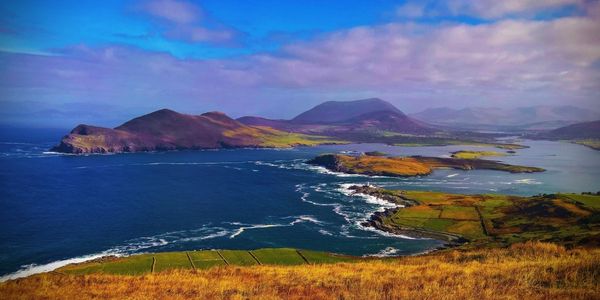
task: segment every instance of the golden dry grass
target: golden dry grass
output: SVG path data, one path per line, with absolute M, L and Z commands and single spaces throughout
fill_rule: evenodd
M 448 251 L 421 256 L 329 265 L 228 267 L 219 267 L 203 271 L 181 270 L 141 276 L 92 275 L 78 276 L 43 274 L 0 284 L 0 299 L 86 299 L 90 298 L 107 299 L 115 298 L 122 299 L 596 299 L 600 298 L 600 249 L 588 249 L 566 250 L 559 245 L 540 243 L 514 244 L 511 248 L 463 251 Z
M 431 173 L 431 168 L 415 159 L 408 157 L 402 157 L 394 158 L 390 157 L 372 156 L 365 155 L 358 157 L 343 155 L 338 155 L 337 157 L 345 167 L 359 174 L 367 174 L 369 173 L 386 175 L 407 176 L 426 175 Z

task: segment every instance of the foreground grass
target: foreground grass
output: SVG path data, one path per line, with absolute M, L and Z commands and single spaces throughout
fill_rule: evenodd
M 41 274 L 0 284 L 0 299 L 87 299 L 91 298 L 148 299 L 412 299 L 598 299 L 600 295 L 600 249 L 581 249 L 569 250 L 553 244 L 539 243 L 514 244 L 510 248 L 461 251 L 447 251 L 420 256 L 352 263 L 341 263 L 330 265 L 269 266 L 265 265 L 248 267 L 230 266 L 215 267 L 207 270 L 173 270 L 140 276 L 122 276 L 101 274 L 85 275 L 62 275 L 50 273 Z

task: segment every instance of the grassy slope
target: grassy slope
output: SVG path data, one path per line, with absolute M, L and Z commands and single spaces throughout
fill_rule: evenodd
M 228 130 L 223 133 L 224 136 L 233 138 L 243 136 L 248 136 L 253 137 L 260 141 L 259 146 L 271 148 L 282 148 L 298 146 L 314 146 L 322 144 L 344 144 L 348 142 L 337 139 L 322 136 L 293 133 L 278 130 L 265 126 L 249 126 L 233 130 Z
M 527 197 L 499 195 L 465 195 L 418 191 L 388 191 L 409 200 L 416 201 L 418 205 L 400 209 L 393 214 L 383 218 L 383 223 L 391 228 L 406 229 L 414 228 L 460 235 L 472 242 L 467 246 L 504 246 L 514 243 L 530 240 L 538 240 L 555 242 L 567 245 L 579 245 L 583 244 L 596 245 L 600 244 L 600 195 L 590 195 L 564 194 Z
M 121 276 L 102 274 L 79 276 L 67 276 L 54 273 L 41 274 L 0 284 L 0 299 L 77 299 L 98 298 L 141 299 L 372 299 L 527 299 L 591 299 L 600 297 L 600 249 L 566 250 L 558 245 L 539 243 L 515 244 L 507 249 L 492 249 L 461 251 L 445 251 L 420 256 L 352 263 L 341 263 L 329 265 L 269 266 L 265 265 L 248 267 L 226 266 L 202 270 L 182 269 L 141 276 Z

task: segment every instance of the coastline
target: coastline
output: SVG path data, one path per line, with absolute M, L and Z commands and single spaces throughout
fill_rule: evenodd
M 442 246 L 433 249 L 425 253 L 428 253 L 461 246 L 469 241 L 460 235 L 443 232 L 439 232 L 416 228 L 406 227 L 391 226 L 385 223 L 385 219 L 395 214 L 400 210 L 418 204 L 412 200 L 400 196 L 383 193 L 380 189 L 367 185 L 354 185 L 348 188 L 356 194 L 363 194 L 378 198 L 378 199 L 400 205 L 395 207 L 386 208 L 382 211 L 373 212 L 367 221 L 360 224 L 367 227 L 372 227 L 378 230 L 396 235 L 403 235 L 416 238 L 427 238 L 434 239 L 445 242 Z

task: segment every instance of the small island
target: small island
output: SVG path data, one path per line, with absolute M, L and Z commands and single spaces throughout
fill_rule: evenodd
M 418 156 L 400 157 L 392 157 L 377 155 L 357 155 L 357 156 L 337 154 L 324 154 L 307 161 L 308 164 L 316 165 L 324 167 L 331 171 L 352 174 L 359 174 L 375 176 L 390 176 L 399 177 L 422 176 L 431 174 L 434 169 L 448 168 L 466 170 L 483 169 L 504 171 L 512 173 L 523 173 L 542 172 L 546 170 L 535 167 L 512 165 L 489 160 L 475 159 L 447 158 Z

